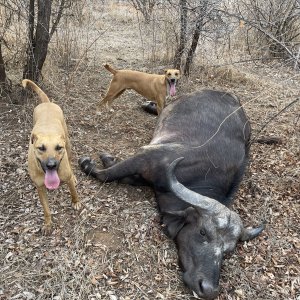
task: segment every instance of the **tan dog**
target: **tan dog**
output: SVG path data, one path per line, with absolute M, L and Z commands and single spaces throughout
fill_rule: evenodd
M 127 70 L 117 70 L 113 69 L 110 65 L 106 64 L 103 66 L 110 72 L 114 75 L 113 77 L 106 95 L 99 103 L 98 108 L 105 104 L 107 107 L 115 99 L 121 95 L 126 89 L 132 89 L 148 99 L 157 102 L 157 113 L 160 114 L 162 110 L 165 106 L 165 100 L 167 96 L 175 96 L 176 92 L 176 86 L 177 82 L 180 77 L 180 71 L 175 69 L 166 69 L 164 75 L 150 74 L 145 73 L 137 71 Z
M 61 108 L 57 105 L 50 102 L 46 94 L 32 81 L 26 79 L 21 82 L 25 89 L 28 85 L 37 93 L 40 98 L 42 103 L 35 107 L 33 117 L 34 126 L 31 134 L 28 155 L 28 166 L 29 174 L 37 189 L 38 193 L 44 212 L 45 223 L 43 229 L 43 233 L 50 233 L 52 223 L 47 194 L 47 189 L 57 189 L 61 181 L 67 183 L 72 197 L 72 205 L 74 209 L 78 210 L 81 206 L 75 186 L 75 177 L 73 174 L 70 163 L 71 149 L 67 128 Z

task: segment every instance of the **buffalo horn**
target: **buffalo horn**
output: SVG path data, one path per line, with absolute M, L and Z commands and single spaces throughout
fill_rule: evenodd
M 256 228 L 244 228 L 242 231 L 240 239 L 242 241 L 247 241 L 252 239 L 258 236 L 265 228 L 265 224 L 263 224 Z
M 167 170 L 167 180 L 169 189 L 179 198 L 187 203 L 192 205 L 198 208 L 216 213 L 217 213 L 224 209 L 224 205 L 220 203 L 214 199 L 204 196 L 193 191 L 187 188 L 178 181 L 175 175 L 174 171 L 177 164 L 185 158 L 181 157 L 173 161 L 170 165 Z

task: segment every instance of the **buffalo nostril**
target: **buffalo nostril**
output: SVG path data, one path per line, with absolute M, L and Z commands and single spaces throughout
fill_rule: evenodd
M 199 281 L 199 290 L 201 294 L 204 294 L 203 289 L 202 282 L 204 281 L 200 280 Z
M 211 283 L 205 280 L 200 280 L 199 283 L 199 289 L 202 295 L 207 299 L 213 299 L 218 296 L 219 291 L 218 288 L 219 287 L 214 287 Z

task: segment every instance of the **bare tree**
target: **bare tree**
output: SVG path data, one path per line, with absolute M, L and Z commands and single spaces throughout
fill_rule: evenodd
M 199 18 L 196 23 L 194 32 L 192 38 L 192 42 L 189 50 L 187 55 L 186 62 L 184 68 L 184 73 L 185 75 L 189 75 L 190 73 L 191 63 L 192 65 L 194 55 L 197 47 L 201 31 L 202 26 L 203 26 L 202 22 L 202 18 Z
M 35 8 L 35 0 L 29 0 L 28 27 L 28 40 L 27 59 L 27 63 L 24 68 L 23 78 L 27 78 L 35 81 L 39 81 L 40 76 L 42 68 L 46 58 L 49 43 L 50 39 L 49 31 L 51 11 L 52 0 L 38 0 L 38 12 L 36 29 L 34 34 Z
M 10 91 L 10 82 L 6 74 L 6 70 L 4 58 L 3 56 L 2 45 L 5 45 L 7 48 L 7 44 L 5 41 L 5 34 L 12 21 L 12 12 L 9 5 L 4 6 L 5 5 L 1 5 L 3 6 L 1 11 L 1 19 L 0 23 L 2 28 L 0 34 L 0 82 L 1 96 L 3 91 L 6 93 Z
M 184 72 L 185 76 L 190 74 L 191 63 L 192 65 L 194 55 L 197 47 L 200 35 L 202 29 L 205 25 L 205 23 L 210 21 L 209 16 L 209 0 L 204 0 L 200 2 L 200 7 L 197 8 L 198 12 L 197 17 L 195 24 L 195 27 L 194 32 L 192 36 L 192 40 L 190 48 L 187 55 L 186 62 L 184 68 Z
M 1 38 L 0 41 L 0 86 L 1 90 L 7 91 L 7 79 L 5 67 L 2 51 L 2 44 L 3 40 Z
M 156 6 L 158 1 L 156 0 L 129 0 L 129 1 L 137 11 L 140 11 L 144 17 L 146 23 L 149 23 L 151 19 L 151 16 L 155 7 Z
M 187 5 L 187 0 L 180 0 L 180 25 L 181 23 L 180 30 L 180 36 L 179 45 L 174 56 L 174 68 L 179 69 L 180 69 L 181 66 L 182 56 L 184 52 L 185 46 L 186 48 L 187 38 L 187 10 L 188 12 Z
M 258 2 L 254 0 L 242 0 L 237 3 L 234 11 L 230 12 L 227 10 L 222 12 L 243 21 L 248 33 L 248 48 L 251 55 L 253 50 L 261 51 L 264 56 L 268 55 L 271 58 L 286 58 L 291 59 L 295 64 L 293 65 L 298 65 L 300 40 L 300 2 L 296 0 L 287 1 L 283 0 L 269 0 L 262 2 Z
M 189 12 L 186 17 L 189 21 L 190 33 L 190 45 L 187 51 L 186 59 L 185 63 L 183 67 L 183 71 L 185 75 L 189 75 L 193 61 L 196 50 L 198 45 L 201 34 L 205 34 L 208 39 L 214 37 L 218 31 L 216 27 L 223 25 L 221 19 L 218 8 L 221 2 L 217 0 L 201 0 L 199 1 L 193 1 L 187 2 L 187 11 Z M 184 49 L 180 49 L 182 54 Z
M 30 0 L 28 6 L 28 38 L 27 57 L 27 61 L 24 67 L 23 74 L 23 78 L 27 78 L 35 81 L 39 81 L 41 74 L 42 68 L 46 59 L 47 54 L 48 50 L 48 46 L 51 38 L 57 27 L 62 16 L 63 9 L 65 8 L 65 0 L 61 0 L 57 14 L 56 18 L 53 23 L 52 27 L 50 32 L 50 23 L 52 7 L 52 0 L 37 0 L 37 17 L 36 26 L 35 23 L 36 14 L 35 11 L 35 0 Z

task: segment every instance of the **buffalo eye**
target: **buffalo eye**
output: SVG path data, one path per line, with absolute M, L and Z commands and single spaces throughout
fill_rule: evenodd
M 46 151 L 46 149 L 45 145 L 40 145 L 42 146 L 37 147 L 39 151 L 44 152 Z
M 63 147 L 59 145 L 58 144 L 55 148 L 56 151 L 58 151 L 62 150 Z
M 201 229 L 200 232 L 201 236 L 205 236 L 206 234 L 205 230 L 203 229 Z

